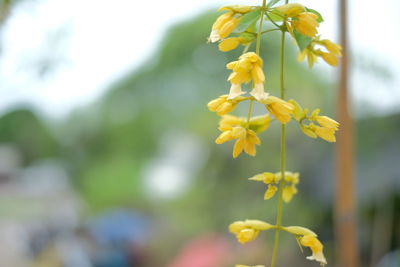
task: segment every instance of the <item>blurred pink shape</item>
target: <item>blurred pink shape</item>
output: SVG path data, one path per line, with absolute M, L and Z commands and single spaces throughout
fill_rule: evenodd
M 228 258 L 228 242 L 222 237 L 217 236 L 213 235 L 206 235 L 208 236 L 203 236 L 190 241 L 182 248 L 180 252 L 175 258 L 167 267 L 220 267 L 226 265 Z

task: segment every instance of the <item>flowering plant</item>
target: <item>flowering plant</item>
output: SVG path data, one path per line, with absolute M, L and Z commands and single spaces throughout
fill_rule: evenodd
M 275 267 L 279 242 L 280 232 L 284 231 L 293 235 L 300 246 L 310 247 L 312 254 L 308 259 L 317 261 L 322 265 L 327 264 L 323 251 L 323 245 L 317 238 L 317 234 L 307 228 L 298 226 L 282 226 L 282 219 L 283 202 L 289 203 L 298 192 L 296 186 L 299 182 L 300 173 L 287 171 L 285 164 L 285 140 L 286 124 L 293 120 L 298 123 L 299 127 L 304 134 L 312 138 L 320 138 L 329 142 L 336 142 L 335 133 L 338 129 L 339 123 L 329 117 L 320 115 L 320 110 L 316 109 L 311 112 L 303 107 L 293 99 L 286 101 L 284 79 L 285 40 L 287 33 L 294 40 L 299 49 L 298 60 L 303 61 L 306 57 L 310 68 L 321 58 L 330 65 L 336 66 L 341 55 L 341 47 L 327 39 L 322 39 L 318 33 L 319 24 L 324 21 L 321 14 L 317 11 L 297 3 L 289 3 L 285 0 L 284 4 L 277 6 L 280 0 L 263 0 L 261 6 L 227 6 L 220 8 L 224 13 L 218 17 L 213 26 L 208 40 L 212 43 L 218 42 L 219 51 L 225 52 L 244 46 L 243 54 L 235 61 L 228 63 L 226 67 L 232 71 L 228 78 L 231 85 L 228 93 L 213 100 L 208 103 L 209 110 L 222 117 L 218 126 L 221 133 L 216 139 L 216 143 L 221 144 L 235 139 L 232 157 L 237 158 L 243 151 L 251 156 L 256 156 L 256 146 L 261 146 L 261 141 L 258 135 L 267 130 L 272 120 L 280 122 L 281 134 L 280 168 L 279 172 L 265 172 L 252 176 L 249 180 L 266 183 L 267 187 L 264 197 L 265 200 L 271 199 L 274 195 L 278 194 L 278 202 L 276 222 L 272 224 L 258 220 L 236 221 L 229 226 L 229 230 L 235 235 L 240 243 L 247 243 L 257 238 L 262 231 L 275 230 L 275 238 L 271 261 L 271 267 Z M 263 61 L 260 56 L 261 36 L 274 31 L 281 31 L 280 70 L 280 84 L 279 97 L 273 96 L 266 92 L 264 87 L 266 80 L 263 68 Z M 250 102 L 247 117 L 239 117 L 229 114 L 242 102 Z M 252 117 L 253 103 L 258 103 L 264 106 L 266 111 L 265 115 Z M 251 82 L 251 90 L 248 96 L 244 90 L 243 86 Z M 249 51 L 254 43 L 255 51 Z M 236 265 L 236 267 L 246 267 L 246 265 Z M 263 267 L 261 264 L 253 267 Z

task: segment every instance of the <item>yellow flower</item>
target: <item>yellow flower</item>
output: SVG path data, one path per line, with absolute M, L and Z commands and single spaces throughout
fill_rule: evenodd
M 240 97 L 230 100 L 227 99 L 228 95 L 223 95 L 219 97 L 218 98 L 211 101 L 207 104 L 209 110 L 217 113 L 217 115 L 221 116 L 226 114 L 229 113 L 234 110 L 239 102 L 245 99 L 246 98 L 240 98 Z
M 240 37 L 232 37 L 230 38 L 225 39 L 220 43 L 219 44 L 219 50 L 225 52 L 235 49 L 237 46 L 241 44 L 241 40 Z
M 290 33 L 293 35 L 292 29 L 295 28 L 297 32 L 303 35 L 307 36 L 312 37 L 316 36 L 317 32 L 317 27 L 319 27 L 318 19 L 317 15 L 311 12 L 307 12 L 305 7 L 299 4 L 294 3 L 288 4 L 277 7 L 276 9 L 284 15 L 292 19 L 287 22 L 287 26 Z
M 278 121 L 284 124 L 290 121 L 291 119 L 291 114 L 293 113 L 294 109 L 294 105 L 279 98 L 272 96 L 268 96 L 267 98 L 261 101 L 260 102 L 265 105 L 268 111 L 273 114 Z
M 294 173 L 293 172 L 285 171 L 285 181 L 286 185 L 283 189 L 283 194 L 282 192 L 283 199 L 286 203 L 290 202 L 294 195 L 298 193 L 296 185 L 299 183 L 299 174 L 298 172 Z M 281 173 L 279 172 L 275 174 L 279 180 L 280 178 L 281 180 Z
M 327 39 L 321 40 L 317 37 L 310 43 L 311 44 L 298 54 L 298 61 L 301 62 L 307 57 L 310 69 L 317 61 L 319 56 L 327 63 L 333 66 L 337 66 L 338 62 L 338 57 L 342 56 L 341 51 L 341 46 L 334 43 Z M 325 51 L 315 48 L 316 44 L 325 50 Z
M 244 14 L 250 12 L 253 8 L 252 6 L 238 5 L 232 5 L 230 6 L 225 6 L 219 9 L 219 11 L 225 10 L 232 11 L 236 13 L 239 13 Z
M 315 119 L 321 126 L 327 128 L 331 128 L 335 130 L 338 130 L 339 124 L 338 122 L 326 116 L 316 116 Z
M 225 38 L 234 30 L 239 23 L 242 16 L 241 14 L 236 14 L 236 12 L 232 11 L 232 10 L 228 12 L 223 14 L 217 18 L 212 27 L 212 31 L 211 32 L 208 40 L 213 43 Z
M 237 221 L 233 223 L 229 226 L 229 231 L 234 234 L 235 234 L 238 241 L 238 242 L 243 243 L 242 244 L 253 240 L 257 237 L 260 232 L 260 231 L 267 230 L 268 230 L 275 227 L 274 226 L 268 223 L 258 220 L 247 220 L 243 221 Z
M 219 127 L 218 129 L 223 132 L 225 131 L 232 130 L 233 127 L 236 126 L 244 126 L 245 124 L 245 119 L 240 117 L 238 117 L 231 115 L 223 115 L 219 123 Z
M 261 58 L 257 54 L 253 52 L 249 52 L 240 56 L 239 60 L 231 62 L 227 64 L 227 68 L 233 71 L 229 77 L 227 81 L 231 82 L 231 87 L 228 99 L 233 99 L 238 96 L 245 93 L 241 90 L 241 86 L 243 83 L 247 83 L 253 80 L 254 87 L 250 93 L 254 97 L 259 101 L 266 98 L 268 94 L 264 92 L 264 88 L 265 76 L 262 67 L 263 63 Z
M 323 253 L 323 246 L 319 240 L 313 235 L 304 235 L 304 236 L 300 238 L 300 244 L 311 249 L 312 253 L 312 255 L 308 257 L 306 259 L 318 261 L 321 265 L 322 266 L 327 264 L 327 262 Z
M 311 125 L 310 125 L 312 130 L 314 131 L 317 136 L 329 142 L 336 142 L 335 131 L 337 131 L 333 128 L 327 128 L 319 126 Z
M 215 142 L 219 144 L 235 139 L 237 139 L 234 145 L 233 152 L 233 157 L 236 158 L 241 154 L 243 150 L 248 154 L 252 156 L 256 156 L 256 150 L 255 145 L 260 145 L 261 143 L 260 139 L 258 138 L 256 134 L 253 130 L 247 129 L 241 126 L 235 126 L 230 129 L 225 131 L 218 136 Z
M 318 17 L 317 15 L 311 12 L 302 12 L 295 17 L 296 19 L 292 21 L 292 23 L 297 32 L 298 32 L 303 35 L 307 36 L 312 37 L 316 36 L 317 32 L 317 27 L 319 27 L 319 25 L 318 20 L 317 22 Z

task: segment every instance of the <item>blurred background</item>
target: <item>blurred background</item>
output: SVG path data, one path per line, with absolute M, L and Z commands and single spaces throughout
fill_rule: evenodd
M 261 135 L 263 143 L 255 159 L 242 154 L 236 161 L 231 158 L 232 144 L 215 145 L 218 118 L 206 109 L 206 103 L 228 90 L 226 63 L 235 59 L 241 52 L 220 53 L 215 45 L 205 44 L 211 25 L 218 15 L 216 8 L 228 4 L 260 4 L 253 1 L 173 0 L 168 1 L 22 0 L 0 0 L 0 267 L 107 267 L 156 266 L 179 267 L 227 267 L 239 263 L 251 265 L 268 263 L 274 233 L 263 233 L 263 237 L 244 246 L 238 244 L 226 228 L 231 222 L 248 218 L 258 218 L 271 222 L 275 220 L 276 199 L 268 202 L 262 199 L 264 188 L 258 184 L 249 183 L 246 178 L 261 171 L 278 171 L 279 131 L 275 126 Z M 358 1 L 349 1 L 349 14 L 352 114 L 355 119 L 358 235 L 362 266 L 400 267 L 400 73 L 399 2 L 394 0 Z M 284 209 L 283 224 L 300 225 L 314 229 L 323 241 L 328 262 L 333 262 L 335 250 L 333 223 L 334 169 L 334 146 L 323 141 L 310 139 L 300 133 L 296 125 L 288 125 L 288 161 L 289 170 L 301 172 L 300 193 Z M 324 114 L 336 117 L 337 70 L 320 63 L 312 70 L 296 62 L 296 47 L 287 45 L 287 95 L 310 108 L 321 108 Z M 262 50 L 266 67 L 268 90 L 274 95 L 278 94 L 278 36 L 272 33 L 263 39 Z M 302 4 L 320 11 L 326 19 L 319 31 L 323 36 L 338 42 L 338 8 L 335 0 L 318 1 L 306 0 Z M 278 259 L 281 266 L 309 266 L 318 264 L 307 261 L 292 237 L 284 235 Z M 235 111 L 242 115 L 247 107 Z

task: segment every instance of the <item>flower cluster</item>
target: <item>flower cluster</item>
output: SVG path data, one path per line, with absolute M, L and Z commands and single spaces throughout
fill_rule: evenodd
M 312 254 L 308 259 L 317 261 L 324 266 L 327 262 L 323 253 L 323 246 L 315 233 L 308 229 L 300 226 L 283 226 L 281 221 L 282 209 L 282 202 L 289 203 L 298 192 L 299 173 L 286 171 L 284 161 L 285 133 L 285 126 L 293 119 L 299 124 L 301 131 L 313 139 L 318 137 L 329 142 L 336 142 L 335 135 L 339 125 L 336 121 L 326 116 L 319 115 L 320 109 L 315 109 L 310 113 L 294 100 L 285 101 L 284 96 L 283 73 L 284 67 L 283 63 L 284 47 L 281 48 L 281 75 L 280 98 L 272 95 L 264 90 L 266 81 L 263 65 L 263 60 L 260 55 L 261 35 L 276 30 L 282 32 L 282 46 L 284 46 L 285 34 L 288 33 L 295 41 L 300 50 L 297 60 L 302 61 L 307 57 L 310 68 L 320 57 L 332 66 L 336 66 L 341 55 L 341 47 L 326 39 L 321 39 L 318 33 L 318 27 L 323 20 L 321 15 L 316 11 L 297 3 L 293 4 L 286 4 L 274 7 L 280 0 L 270 0 L 267 5 L 263 0 L 263 6 L 229 6 L 219 9 L 226 12 L 219 16 L 213 25 L 209 38 L 209 42 L 214 43 L 219 42 L 218 46 L 221 51 L 225 52 L 235 49 L 240 45 L 244 45 L 245 49 L 236 61 L 229 62 L 226 66 L 231 72 L 227 80 L 230 84 L 229 91 L 208 103 L 208 109 L 221 117 L 218 129 L 221 132 L 215 141 L 218 145 L 234 140 L 233 153 L 233 158 L 237 158 L 243 151 L 250 156 L 256 156 L 256 147 L 261 145 L 260 134 L 266 131 L 270 126 L 273 120 L 281 125 L 281 167 L 279 172 L 265 172 L 252 176 L 249 180 L 261 182 L 267 185 L 263 199 L 268 200 L 277 195 L 279 199 L 277 220 L 275 225 L 259 220 L 252 220 L 236 221 L 229 226 L 229 231 L 235 235 L 238 241 L 242 244 L 252 241 L 258 237 L 262 231 L 274 229 L 279 237 L 279 231 L 284 231 L 293 235 L 300 245 L 311 249 Z M 231 114 L 240 103 L 249 102 L 249 108 L 247 117 L 239 117 Z M 253 116 L 253 107 L 256 103 L 260 104 L 264 111 L 262 115 Z M 265 20 L 269 21 L 273 29 L 262 27 Z M 250 94 L 246 95 L 245 85 L 251 83 Z M 240 264 L 235 267 L 264 267 L 263 265 L 249 266 Z M 274 250 L 271 266 L 275 265 L 276 248 Z M 249 50 L 254 42 L 256 46 L 255 51 Z
M 266 172 L 258 174 L 248 179 L 250 180 L 262 182 L 268 185 L 267 189 L 264 195 L 264 199 L 267 200 L 273 197 L 278 190 L 278 186 L 282 178 L 282 174 L 279 172 L 275 173 Z M 299 182 L 299 173 L 294 173 L 286 171 L 284 176 L 283 199 L 286 203 L 290 202 L 294 195 L 297 194 L 297 188 L 296 186 Z

